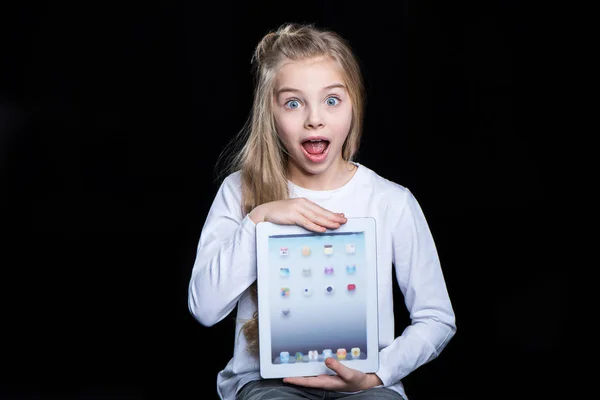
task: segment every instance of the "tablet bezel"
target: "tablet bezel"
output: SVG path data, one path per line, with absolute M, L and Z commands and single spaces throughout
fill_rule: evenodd
M 257 274 L 260 372 L 261 376 L 266 379 L 299 376 L 316 376 L 322 374 L 334 375 L 333 371 L 326 367 L 324 362 L 273 364 L 271 352 L 271 331 L 270 306 L 268 293 L 269 287 L 268 277 L 269 265 L 269 237 L 275 235 L 296 235 L 301 234 L 322 235 L 344 232 L 363 232 L 365 243 L 365 257 L 367 265 L 373 265 L 375 268 L 368 268 L 366 272 L 367 278 L 366 312 L 367 346 L 367 359 L 362 360 L 339 360 L 343 364 L 366 373 L 378 372 L 379 362 L 377 274 L 377 254 L 376 225 L 375 219 L 371 217 L 348 218 L 347 222 L 337 229 L 319 233 L 311 231 L 296 225 L 279 225 L 269 222 L 259 222 L 256 226 Z

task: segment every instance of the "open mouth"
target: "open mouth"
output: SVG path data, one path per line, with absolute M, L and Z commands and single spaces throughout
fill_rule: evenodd
M 308 140 L 301 143 L 306 152 L 310 155 L 317 156 L 325 153 L 328 148 L 330 142 L 326 140 Z

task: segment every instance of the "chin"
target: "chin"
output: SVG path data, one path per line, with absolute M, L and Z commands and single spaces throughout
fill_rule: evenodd
M 331 166 L 332 164 L 333 163 L 328 160 L 326 160 L 320 163 L 303 162 L 299 167 L 307 173 L 311 175 L 319 175 L 323 173 L 328 170 Z

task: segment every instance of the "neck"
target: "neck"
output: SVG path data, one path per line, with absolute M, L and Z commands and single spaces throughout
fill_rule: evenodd
M 299 167 L 292 162 L 288 164 L 289 179 L 295 184 L 303 188 L 311 190 L 334 190 L 346 184 L 352 177 L 357 169 L 355 165 L 346 161 L 341 157 L 325 171 L 318 174 L 312 174 Z

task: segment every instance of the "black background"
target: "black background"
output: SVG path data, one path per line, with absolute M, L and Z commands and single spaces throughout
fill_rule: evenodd
M 234 314 L 209 329 L 196 322 L 187 310 L 187 288 L 201 227 L 218 185 L 215 168 L 221 149 L 242 126 L 250 112 L 252 93 L 250 59 L 254 45 L 266 32 L 284 22 L 310 22 L 336 30 L 349 40 L 361 60 L 368 92 L 365 133 L 358 161 L 410 189 L 421 203 L 436 241 L 457 319 L 458 332 L 441 356 L 404 379 L 410 399 L 552 398 L 561 386 L 555 376 L 566 307 L 564 278 L 555 262 L 556 241 L 550 214 L 557 195 L 550 188 L 543 130 L 554 122 L 547 110 L 553 81 L 548 66 L 551 35 L 536 6 L 514 1 L 458 2 L 369 2 L 353 5 L 347 2 L 142 2 L 7 3 L 1 7 L 0 100 L 0 144 L 2 227 L 1 277 L 2 335 L 0 390 L 1 398 L 216 398 L 215 377 L 232 355 Z M 407 321 L 401 302 L 397 302 L 398 327 Z

